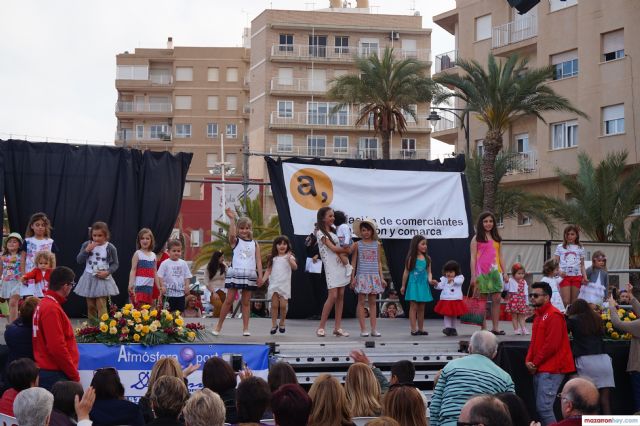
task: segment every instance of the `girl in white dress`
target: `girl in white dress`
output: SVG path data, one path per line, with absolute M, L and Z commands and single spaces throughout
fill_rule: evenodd
M 558 262 L 554 259 L 549 259 L 544 263 L 543 268 L 543 277 L 540 282 L 545 282 L 549 284 L 552 290 L 552 296 L 550 301 L 554 307 L 564 313 L 566 309 L 559 291 L 559 284 L 563 279 L 559 276 L 560 272 Z
M 292 270 L 297 270 L 297 265 L 296 260 L 291 250 L 289 239 L 282 235 L 275 238 L 273 244 L 271 254 L 268 259 L 267 268 L 262 281 L 268 284 L 267 298 L 271 299 L 271 309 L 272 327 L 270 333 L 275 334 L 277 330 L 284 334 L 288 300 L 291 298 L 291 276 Z M 280 315 L 280 320 L 279 325 L 277 324 L 278 314 Z
M 323 207 L 318 210 L 317 217 L 317 229 L 315 232 L 318 243 L 320 255 L 325 269 L 326 281 L 328 291 L 328 295 L 322 311 L 320 323 L 316 333 L 317 337 L 323 337 L 326 335 L 325 328 L 329 315 L 335 304 L 335 327 L 333 333 L 336 336 L 348 337 L 349 333 L 341 329 L 341 325 L 345 288 L 350 282 L 350 277 L 346 273 L 346 268 L 339 258 L 339 254 L 346 253 L 350 253 L 350 249 L 346 248 L 340 247 L 337 235 L 333 233 L 334 215 L 334 211 L 329 207 Z

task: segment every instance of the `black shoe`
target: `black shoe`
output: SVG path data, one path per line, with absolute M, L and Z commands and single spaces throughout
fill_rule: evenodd
M 276 327 L 271 328 L 270 333 L 271 334 L 273 335 L 276 334 L 276 333 L 278 329 L 277 325 Z
M 419 334 L 424 336 L 429 335 L 428 331 L 424 330 L 420 331 L 419 330 Z
M 279 328 L 279 332 L 281 333 L 285 333 L 286 329 L 285 331 L 285 327 L 280 326 Z
M 449 336 L 451 336 L 451 328 L 444 328 L 442 331 L 444 335 Z
M 458 336 L 457 330 L 454 328 L 449 329 L 451 330 L 450 333 L 451 336 Z
M 411 331 L 411 335 L 414 336 L 422 335 L 421 334 L 421 332 L 419 331 Z

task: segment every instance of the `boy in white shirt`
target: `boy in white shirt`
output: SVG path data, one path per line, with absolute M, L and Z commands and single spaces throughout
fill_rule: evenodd
M 157 272 L 161 288 L 161 292 L 165 294 L 169 303 L 170 311 L 178 310 L 182 312 L 185 308 L 185 298 L 189 293 L 189 286 L 192 275 L 186 262 L 181 258 L 182 252 L 182 245 L 180 241 L 176 240 L 170 240 L 167 244 L 169 256 L 160 266 Z

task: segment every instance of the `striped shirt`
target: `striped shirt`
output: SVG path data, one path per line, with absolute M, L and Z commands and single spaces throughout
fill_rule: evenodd
M 483 394 L 492 394 L 515 391 L 514 384 L 510 375 L 495 364 L 491 359 L 479 354 L 474 354 L 451 361 L 444 367 L 435 388 L 430 407 L 430 426 L 455 426 L 461 410 L 466 401 L 472 396 Z

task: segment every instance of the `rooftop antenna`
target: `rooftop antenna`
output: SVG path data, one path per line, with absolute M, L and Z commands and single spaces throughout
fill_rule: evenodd
M 416 1 L 414 0 L 410 0 L 410 7 L 409 9 L 412 15 L 415 15 L 416 7 Z
M 309 6 L 311 6 L 311 10 L 315 10 L 315 4 L 317 3 L 313 2 L 306 2 L 305 5 L 306 9 L 309 10 Z

